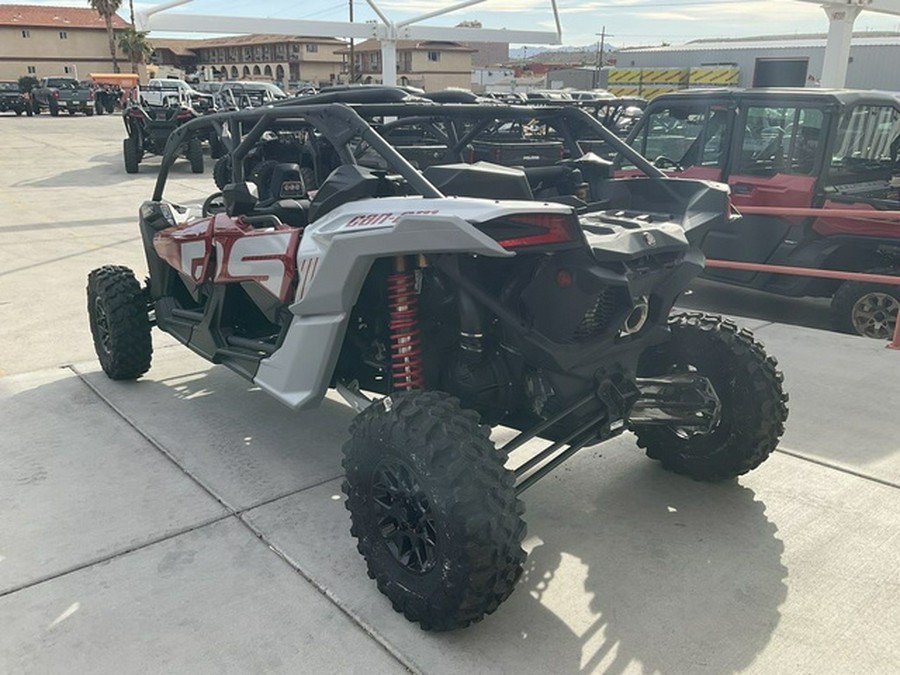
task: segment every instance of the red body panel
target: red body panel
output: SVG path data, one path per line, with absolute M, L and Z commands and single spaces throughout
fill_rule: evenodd
M 297 274 L 296 252 L 303 230 L 282 225 L 277 227 L 255 228 L 240 217 L 232 218 L 223 213 L 188 224 L 163 230 L 154 237 L 154 247 L 160 256 L 196 284 L 205 282 L 228 283 L 255 281 L 283 302 L 288 302 Z
M 802 176 L 786 174 L 777 174 L 770 177 L 731 175 L 728 180 L 731 191 L 731 201 L 738 210 L 743 206 L 791 207 L 811 207 L 816 180 L 813 176 Z M 802 222 L 802 218 L 784 217 L 785 220 L 796 224 Z
M 816 220 L 811 228 L 820 236 L 845 235 L 855 235 L 881 237 L 900 238 L 900 223 L 892 222 L 887 222 L 883 220 L 867 220 L 843 218 L 825 217 Z M 869 204 L 861 203 L 854 204 L 838 203 L 827 200 L 824 205 L 825 208 L 867 210 L 875 211 L 875 207 Z

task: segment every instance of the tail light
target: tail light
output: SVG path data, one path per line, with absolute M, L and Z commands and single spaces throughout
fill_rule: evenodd
M 176 119 L 180 120 L 191 119 L 194 115 L 192 111 L 188 109 L 181 109 L 176 115 Z
M 503 247 L 510 250 L 536 246 L 579 243 L 583 237 L 577 216 L 573 213 L 523 213 L 503 217 L 476 225 L 480 230 L 497 241 Z

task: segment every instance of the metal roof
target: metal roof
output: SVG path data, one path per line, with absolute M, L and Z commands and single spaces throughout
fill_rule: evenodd
M 781 88 L 758 88 L 754 89 L 720 88 L 685 90 L 663 94 L 655 98 L 651 105 L 655 107 L 661 102 L 670 101 L 705 99 L 727 100 L 736 102 L 741 101 L 763 102 L 772 100 L 785 101 L 802 99 L 826 101 L 846 105 L 862 102 L 899 105 L 900 100 L 894 93 L 888 92 L 842 89 L 783 87 Z
M 626 48 L 619 50 L 619 54 L 654 53 L 693 52 L 743 50 L 757 50 L 809 48 L 824 48 L 826 44 L 826 38 L 816 38 L 757 40 L 735 40 L 707 41 L 678 45 Z M 893 37 L 854 37 L 852 47 L 887 46 L 900 46 L 900 35 Z

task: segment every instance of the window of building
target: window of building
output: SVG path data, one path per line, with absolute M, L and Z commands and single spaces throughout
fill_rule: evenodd
M 28 66 L 27 69 L 27 73 L 30 74 L 35 74 L 36 72 L 36 67 L 34 66 Z
M 64 72 L 64 74 L 71 74 L 72 71 L 71 67 L 67 66 L 64 66 L 63 70 Z
M 372 52 L 369 56 L 369 61 L 371 66 L 373 67 L 377 67 L 379 59 L 379 54 L 376 52 Z
M 306 44 L 305 47 L 306 52 L 313 53 L 314 53 L 318 52 L 318 45 L 316 44 Z
M 30 30 L 26 30 L 28 29 L 20 31 L 23 38 L 29 38 L 31 37 Z
M 59 31 L 59 38 L 62 40 L 66 40 L 68 36 L 67 35 L 67 31 Z
M 290 47 L 292 47 L 292 53 L 297 54 L 299 53 L 300 49 L 300 45 L 298 44 L 294 44 Z
M 439 62 L 441 53 L 440 51 L 429 51 L 428 54 L 428 60 L 432 62 Z

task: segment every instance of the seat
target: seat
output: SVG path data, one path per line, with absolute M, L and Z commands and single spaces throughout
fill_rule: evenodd
M 254 210 L 254 215 L 269 215 L 277 217 L 284 224 L 296 228 L 305 228 L 309 222 L 309 211 L 310 201 L 305 199 L 281 199 L 265 206 L 258 206 Z

